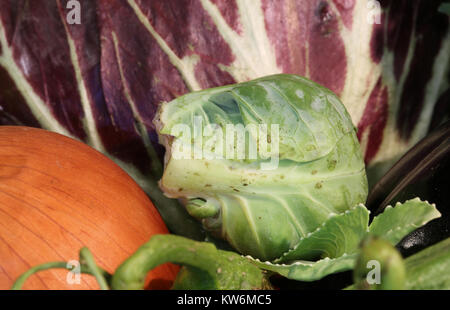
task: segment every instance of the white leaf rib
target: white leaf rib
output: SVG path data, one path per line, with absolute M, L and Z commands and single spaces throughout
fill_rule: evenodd
M 65 135 L 69 137 L 74 137 L 70 133 L 54 116 L 44 101 L 35 91 L 25 76 L 21 69 L 15 62 L 12 49 L 8 44 L 6 37 L 5 29 L 2 21 L 0 19 L 0 42 L 2 54 L 0 56 L 0 65 L 6 70 L 25 100 L 33 115 L 43 128 Z
M 76 80 L 78 88 L 78 92 L 80 96 L 81 104 L 84 114 L 83 124 L 85 125 L 84 128 L 88 138 L 88 144 L 96 149 L 101 152 L 105 152 L 105 149 L 100 137 L 93 114 L 91 103 L 85 83 L 82 75 L 81 68 L 77 54 L 75 44 L 70 32 L 66 23 L 65 16 L 60 13 L 60 16 L 65 30 L 69 47 L 71 62 L 73 66 Z M 58 6 L 61 5 L 59 0 L 58 1 Z
M 242 25 L 242 36 L 231 29 L 216 6 L 209 0 L 201 0 L 201 4 L 211 18 L 225 42 L 229 45 L 235 57 L 233 64 L 229 66 L 219 65 L 222 70 L 226 71 L 230 74 L 238 81 L 243 81 L 281 72 L 277 64 L 274 48 L 269 40 L 265 26 L 264 14 L 262 8 L 261 0 L 237 0 L 237 4 L 240 16 L 240 21 Z
M 195 77 L 194 69 L 198 59 L 198 55 L 187 56 L 180 59 L 169 46 L 166 42 L 159 34 L 151 24 L 141 9 L 134 0 L 128 0 L 128 2 L 131 7 L 140 21 L 148 31 L 152 37 L 156 40 L 162 51 L 168 56 L 169 60 L 179 72 L 183 79 L 190 92 L 202 89 L 202 88 Z
M 265 252 L 260 239 L 259 238 L 255 223 L 252 216 L 249 206 L 247 205 L 247 201 L 241 197 L 237 195 L 232 195 L 234 199 L 235 199 L 240 202 L 239 204 L 241 207 L 246 217 L 252 232 L 253 232 L 254 237 L 257 244 L 263 256 L 265 256 Z
M 136 104 L 132 97 L 123 72 L 123 68 L 119 53 L 119 46 L 117 36 L 115 32 L 112 32 L 112 36 L 115 53 L 116 58 L 122 85 L 123 85 L 123 92 L 131 109 L 134 118 L 137 123 L 137 130 L 142 140 L 147 153 L 151 159 L 152 171 L 154 175 L 162 175 L 162 171 L 163 169 L 156 152 L 151 142 L 148 134 L 147 129 L 141 116 L 139 112 Z

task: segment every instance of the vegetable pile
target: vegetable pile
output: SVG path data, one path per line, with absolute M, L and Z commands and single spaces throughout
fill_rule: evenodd
M 286 279 L 289 288 L 304 282 L 320 283 L 333 274 L 353 273 L 352 282 L 335 285 L 338 289 L 450 289 L 450 266 L 448 192 L 450 123 L 447 119 L 450 58 L 450 16 L 441 1 L 324 1 L 206 0 L 186 1 L 82 1 L 80 22 L 71 22 L 66 14 L 74 1 L 7 1 L 0 15 L 0 183 L 0 288 L 85 288 L 120 289 L 164 288 L 185 289 L 269 289 L 278 287 L 276 279 Z M 84 286 L 74 286 L 72 279 L 81 274 Z
M 168 195 L 183 200 L 188 212 L 202 222 L 204 228 L 215 236 L 223 238 L 238 252 L 218 250 L 211 242 L 198 242 L 177 236 L 155 236 L 121 264 L 113 274 L 97 266 L 87 248 L 80 250 L 81 272 L 94 275 L 102 289 L 135 289 L 144 288 L 147 272 L 161 264 L 171 262 L 184 266 L 177 276 L 173 288 L 194 289 L 270 289 L 270 275 L 276 273 L 289 279 L 301 281 L 315 281 L 333 273 L 355 269 L 355 288 L 371 287 L 364 280 L 364 262 L 372 258 L 383 263 L 385 282 L 377 288 L 400 289 L 405 288 L 405 270 L 401 256 L 393 247 L 412 231 L 441 215 L 434 205 L 416 198 L 389 207 L 369 221 L 369 210 L 363 205 L 367 195 L 367 183 L 364 166 L 354 128 L 344 107 L 332 92 L 307 79 L 292 75 L 275 75 L 240 84 L 191 93 L 163 104 L 154 122 L 167 151 L 161 187 Z M 231 146 L 226 133 L 213 136 L 213 143 L 208 143 L 198 136 L 198 120 L 215 126 L 244 124 L 247 128 L 248 139 L 243 138 L 245 146 L 257 145 L 258 157 L 248 159 L 235 157 L 239 152 L 239 139 L 234 139 L 238 133 L 232 131 Z M 13 288 L 20 288 L 29 276 L 36 272 L 52 268 L 71 269 L 61 261 L 38 266 L 23 274 L 14 284 Z M 260 132 L 251 130 L 250 124 L 280 125 L 281 131 L 275 136 L 275 130 Z M 408 283 L 411 287 L 430 284 L 421 282 L 423 278 L 420 272 Z M 231 156 L 216 158 L 208 155 L 221 149 L 229 149 Z M 449 262 L 445 253 L 438 253 L 437 264 L 446 267 Z M 266 144 L 269 140 L 273 143 L 269 152 L 261 152 L 261 140 Z M 272 156 L 277 158 L 277 166 L 266 167 Z M 185 131 L 175 130 L 175 126 L 183 124 Z M 370 246 L 372 237 L 382 238 Z M 203 152 L 198 159 L 190 156 Z M 189 133 L 192 128 L 193 138 Z
M 161 195 L 157 185 L 162 171 L 160 163 L 164 150 L 158 143 L 157 134 L 152 122 L 159 105 L 189 92 L 246 81 L 273 74 L 290 73 L 306 77 L 328 88 L 340 97 L 355 125 L 369 174 L 375 174 L 368 180 L 373 184 L 405 152 L 448 116 L 450 45 L 449 17 L 438 10 L 442 0 L 391 0 L 371 1 L 341 0 L 282 0 L 278 1 L 256 0 L 151 0 L 114 0 L 80 1 L 80 23 L 69 23 L 66 16 L 72 12 L 67 0 L 36 1 L 18 0 L 3 0 L 0 16 L 0 124 L 41 127 L 85 142 L 114 160 L 149 194 L 170 230 L 185 236 L 201 239 L 200 233 L 182 207 Z

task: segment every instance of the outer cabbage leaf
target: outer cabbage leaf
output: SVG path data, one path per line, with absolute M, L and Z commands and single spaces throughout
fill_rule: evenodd
M 298 162 L 308 162 L 329 154 L 335 147 L 337 142 L 354 130 L 350 116 L 336 95 L 329 90 L 305 78 L 295 75 L 280 74 L 257 79 L 250 82 L 210 89 L 202 92 L 195 92 L 182 96 L 168 104 L 163 104 L 159 113 L 156 126 L 160 134 L 171 135 L 177 125 L 184 124 L 190 126 L 193 132 L 195 118 L 201 118 L 203 128 L 214 123 L 225 129 L 227 125 L 235 125 L 242 124 L 243 126 L 265 124 L 269 127 L 272 123 L 279 125 L 280 137 L 279 146 L 280 158 L 287 159 Z M 186 139 L 185 143 L 191 143 L 191 138 L 196 139 L 195 132 Z M 259 140 L 250 132 L 252 140 Z M 201 132 L 196 136 L 202 136 Z
M 354 266 L 357 257 L 358 245 L 368 233 L 376 235 L 393 243 L 394 245 L 414 229 L 440 216 L 434 205 L 421 201 L 417 198 L 386 209 L 385 212 L 376 217 L 370 226 L 368 226 L 368 218 L 369 212 L 362 204 L 340 215 L 331 216 L 321 227 L 300 241 L 297 246 L 274 262 L 265 262 L 249 257 L 248 258 L 261 268 L 278 273 L 290 279 L 304 281 L 314 281 L 333 273 L 351 270 Z M 443 263 L 447 263 L 447 256 L 435 257 Z M 419 275 L 422 261 L 426 261 L 426 254 L 417 265 Z M 419 286 L 420 279 L 411 277 L 411 282 L 416 282 Z M 407 266 L 415 264 L 407 260 Z M 429 263 L 423 268 L 431 268 Z M 426 285 L 430 285 L 430 281 L 426 280 Z M 310 260 L 300 260 L 306 257 Z M 319 256 L 320 260 L 314 261 Z
M 382 213 L 374 218 L 369 228 L 369 232 L 374 235 L 381 236 L 395 245 L 411 232 L 432 220 L 441 216 L 440 212 L 436 209 L 435 205 L 422 201 L 418 198 L 416 198 L 402 203 L 397 203 L 395 207 L 387 206 Z
M 360 242 L 367 233 L 367 228 L 369 221 L 369 211 L 363 205 L 359 205 L 354 208 L 338 215 L 333 215 L 320 227 L 315 231 L 311 233 L 304 238 L 292 249 L 286 253 L 274 263 L 279 263 L 297 260 L 306 260 L 313 261 L 318 258 L 337 258 L 349 254 L 353 254 L 356 250 Z
M 316 281 L 328 275 L 349 270 L 351 270 L 354 266 L 357 255 L 353 254 L 351 255 L 344 255 L 334 259 L 326 258 L 314 262 L 312 261 L 299 261 L 289 264 L 275 264 L 268 262 L 264 262 L 248 257 L 246 257 L 257 266 L 265 270 L 275 272 L 289 279 L 301 281 Z

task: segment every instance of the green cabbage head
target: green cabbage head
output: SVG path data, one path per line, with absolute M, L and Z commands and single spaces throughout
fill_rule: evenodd
M 336 95 L 329 90 L 305 78 L 294 75 L 281 74 L 261 78 L 247 82 L 194 92 L 162 104 L 154 122 L 160 136 L 160 141 L 166 146 L 165 169 L 160 185 L 167 196 L 180 199 L 185 205 L 189 213 L 201 221 L 205 229 L 226 240 L 239 252 L 263 260 L 271 261 L 281 256 L 318 228 L 332 215 L 341 213 L 365 201 L 368 189 L 364 163 L 352 121 L 345 108 Z

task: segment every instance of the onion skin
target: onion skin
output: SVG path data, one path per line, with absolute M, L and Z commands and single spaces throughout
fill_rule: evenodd
M 102 154 L 82 143 L 58 134 L 40 129 L 16 126 L 0 126 L 0 289 L 9 289 L 17 277 L 31 267 L 45 262 L 77 260 L 80 248 L 86 246 L 91 250 L 98 265 L 111 273 L 129 256 L 153 235 L 169 233 L 159 214 L 147 196 L 133 180 L 118 166 Z M 33 276 L 24 284 L 24 289 L 99 289 L 98 285 L 92 276 L 81 275 L 81 284 L 68 284 L 66 280 L 68 273 L 65 269 L 43 271 Z M 170 264 L 164 264 L 151 271 L 147 277 L 148 288 L 169 288 L 178 271 L 178 267 Z

